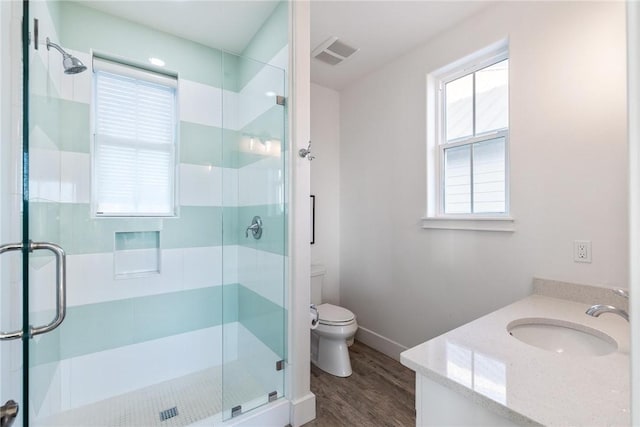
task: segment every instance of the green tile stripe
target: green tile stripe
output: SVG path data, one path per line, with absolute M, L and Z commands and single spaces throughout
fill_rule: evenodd
M 180 162 L 183 163 L 218 167 L 239 168 L 263 159 L 265 155 L 242 152 L 240 145 L 242 135 L 254 135 L 267 139 L 277 139 L 284 142 L 284 108 L 276 105 L 255 119 L 240 131 L 231 130 L 184 121 L 180 121 Z M 37 95 L 31 95 L 30 129 L 32 137 L 30 143 L 32 147 L 55 149 L 71 152 L 90 153 L 90 105 L 85 103 Z
M 286 354 L 285 339 L 286 310 L 282 307 L 261 296 L 255 292 L 243 286 L 239 286 L 238 291 L 238 320 L 244 326 L 275 353 L 279 356 L 284 359 Z M 274 284 L 274 286 L 281 286 L 281 284 Z
M 63 47 L 87 53 L 93 50 L 146 64 L 151 56 L 165 60 L 167 70 L 173 70 L 179 72 L 181 78 L 184 78 L 219 88 L 226 87 L 236 89 L 233 64 L 227 64 L 223 73 L 222 64 L 222 51 L 136 23 L 86 7 L 75 2 L 61 2 L 60 11 L 61 26 L 57 29 Z
M 223 231 L 222 218 L 224 209 L 220 207 L 183 206 L 180 210 L 180 217 L 176 218 L 91 218 L 89 204 L 31 202 L 29 215 L 31 236 L 34 241 L 50 241 L 61 245 L 68 254 L 108 253 L 114 250 L 116 232 L 133 232 L 160 231 L 160 249 L 219 246 L 223 243 Z M 226 234 L 237 233 L 237 230 L 229 230 Z M 236 227 L 229 221 L 230 226 Z
M 160 231 L 160 249 L 169 249 L 231 245 L 241 245 L 281 255 L 286 255 L 286 206 L 276 205 L 263 205 L 232 207 L 181 206 L 179 218 L 91 218 L 89 204 L 35 202 L 31 202 L 29 215 L 31 236 L 34 241 L 49 241 L 61 245 L 69 255 L 113 252 L 115 247 L 116 232 L 137 232 Z M 263 219 L 263 234 L 260 240 L 245 237 L 245 230 L 256 214 Z
M 241 132 L 222 128 L 194 123 L 185 121 L 180 121 L 180 163 L 231 168 L 238 168 L 238 148 L 241 136 Z
M 30 132 L 30 146 L 42 148 L 53 148 L 42 144 L 40 139 L 34 138 L 36 129 L 47 137 L 59 150 L 84 153 L 90 153 L 90 132 L 89 125 L 90 121 L 89 104 L 57 98 L 37 95 L 30 95 L 30 118 L 29 122 Z
M 151 231 L 147 232 L 115 232 L 115 250 L 128 250 L 151 249 L 155 249 L 159 248 L 159 232 L 155 231 Z
M 68 308 L 66 317 L 62 325 L 51 333 L 42 335 L 38 340 L 31 341 L 31 356 L 30 365 L 34 366 L 112 349 L 237 321 L 238 317 L 238 283 L 228 285 L 211 287 L 77 306 Z M 42 318 L 53 314 L 37 313 L 35 317 Z
M 31 367 L 180 334 L 238 321 L 278 355 L 285 358 L 285 331 L 286 309 L 239 284 L 211 287 L 69 307 L 63 324 L 54 331 L 30 342 Z M 35 313 L 32 317 L 42 319 L 50 317 L 52 313 Z M 280 283 L 273 286 L 284 286 Z
M 286 146 L 285 131 L 285 112 L 284 107 L 278 105 L 274 105 L 251 122 L 243 127 L 241 134 L 256 136 L 264 140 L 273 139 L 281 141 L 281 156 Z M 243 152 L 238 152 L 238 159 L 237 164 L 239 168 L 243 167 L 265 158 L 266 155 Z

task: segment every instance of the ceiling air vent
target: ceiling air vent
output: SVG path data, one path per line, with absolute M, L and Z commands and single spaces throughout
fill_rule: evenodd
M 321 44 L 313 51 L 312 56 L 320 61 L 328 64 L 334 66 L 342 62 L 356 53 L 359 49 L 350 46 L 341 41 L 336 37 L 331 37 Z

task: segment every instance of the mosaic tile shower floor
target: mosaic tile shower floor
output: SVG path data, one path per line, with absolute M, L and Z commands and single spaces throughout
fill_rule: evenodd
M 217 421 L 222 420 L 223 403 L 223 376 L 222 367 L 218 366 L 137 390 L 81 407 L 56 414 L 36 421 L 36 425 L 47 426 L 83 427 L 106 426 L 112 427 L 129 426 L 145 426 L 180 427 L 215 416 Z M 224 405 L 225 411 L 229 411 L 231 407 L 264 397 L 265 402 L 268 393 L 248 372 L 239 361 L 226 365 L 224 374 L 229 378 L 233 378 L 233 382 L 229 381 L 225 384 L 224 401 L 230 403 Z M 165 420 L 161 420 L 162 411 L 167 411 Z M 170 409 L 177 408 L 177 415 Z

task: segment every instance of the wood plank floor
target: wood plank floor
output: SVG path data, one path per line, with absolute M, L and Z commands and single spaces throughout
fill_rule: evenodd
M 397 426 L 408 427 L 415 426 L 415 373 L 394 360 L 357 341 L 349 348 L 353 373 L 349 378 L 339 378 L 324 372 L 312 365 L 311 370 L 311 390 L 316 396 L 316 419 L 304 426 L 311 427 L 371 426 Z

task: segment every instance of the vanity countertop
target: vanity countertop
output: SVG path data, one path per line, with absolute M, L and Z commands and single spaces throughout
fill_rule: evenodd
M 585 311 L 591 304 L 564 299 L 539 294 L 546 292 L 541 291 L 401 353 L 401 362 L 416 372 L 463 395 L 486 408 L 522 425 L 630 425 L 629 323 L 617 315 L 604 314 L 597 318 L 585 315 Z M 575 356 L 548 351 L 524 343 L 508 334 L 507 324 L 520 318 L 544 318 L 577 323 L 607 334 L 617 342 L 618 350 L 604 356 Z M 603 301 L 590 299 L 596 304 Z

